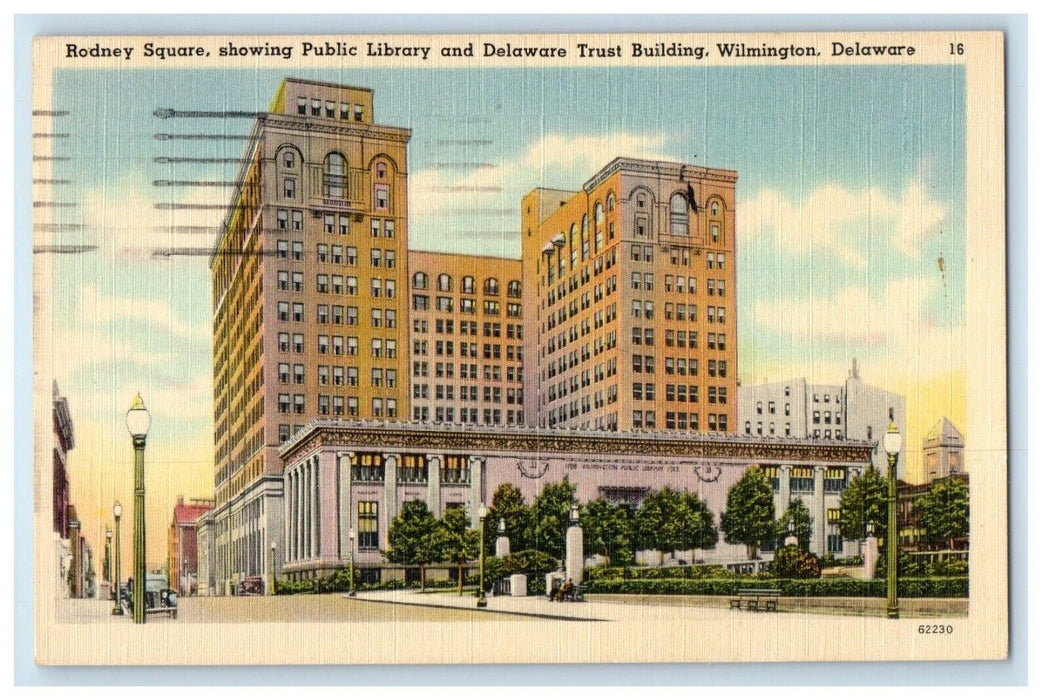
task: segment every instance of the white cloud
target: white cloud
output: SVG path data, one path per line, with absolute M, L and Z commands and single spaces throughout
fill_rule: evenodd
M 410 210 L 413 245 L 426 249 L 452 235 L 490 231 L 494 233 L 519 231 L 520 201 L 525 194 L 539 186 L 576 190 L 599 169 L 618 156 L 668 160 L 674 159 L 663 151 L 666 138 L 662 133 L 622 133 L 599 136 L 583 135 L 547 134 L 506 160 L 488 166 L 459 169 L 429 167 L 417 170 L 410 177 Z M 519 242 L 519 235 L 513 242 L 515 249 Z
M 918 181 L 912 181 L 897 198 L 878 188 L 851 190 L 838 183 L 828 183 L 813 191 L 800 202 L 776 190 L 766 189 L 739 203 L 737 225 L 741 246 L 764 247 L 801 253 L 813 250 L 829 250 L 854 267 L 864 267 L 871 251 L 890 245 L 912 258 L 918 258 L 924 238 L 936 232 L 947 211 L 946 204 L 935 199 Z
M 232 191 L 227 187 L 198 186 L 179 188 L 154 186 L 146 173 L 133 173 L 127 176 L 87 190 L 81 199 L 79 224 L 83 226 L 86 241 L 99 245 L 102 253 L 125 258 L 149 258 L 154 250 L 175 247 L 213 247 L 216 233 L 221 226 L 226 212 L 221 207 L 227 205 Z M 188 205 L 220 208 L 174 208 Z

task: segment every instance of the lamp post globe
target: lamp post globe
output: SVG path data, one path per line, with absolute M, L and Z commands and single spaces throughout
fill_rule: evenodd
M 898 455 L 902 448 L 902 436 L 894 422 L 890 422 L 882 442 L 887 456 L 887 478 L 888 482 L 887 507 L 887 572 L 886 576 L 887 598 L 886 616 L 890 619 L 899 619 L 899 610 L 897 593 L 898 581 L 898 554 L 897 497 L 897 471 Z
M 119 501 L 115 501 L 113 507 L 113 514 L 115 522 L 115 545 L 114 568 L 114 607 L 111 614 L 117 616 L 124 614 L 120 596 L 121 592 L 121 577 L 120 564 L 121 560 L 120 533 L 120 521 L 122 513 L 122 507 Z
M 479 596 L 477 602 L 477 607 L 482 608 L 487 608 L 487 600 L 485 594 L 485 573 L 484 569 L 485 565 L 485 520 L 488 514 L 487 508 L 482 501 L 477 508 L 480 531 L 479 583 Z
M 144 454 L 147 436 L 151 423 L 151 416 L 145 406 L 140 394 L 136 394 L 131 407 L 126 414 L 126 425 L 132 440 L 134 452 L 134 480 L 135 490 L 134 513 L 134 530 L 135 540 L 133 582 L 133 619 L 136 624 L 144 624 L 146 620 L 145 602 L 146 588 L 146 542 L 145 519 L 145 475 Z

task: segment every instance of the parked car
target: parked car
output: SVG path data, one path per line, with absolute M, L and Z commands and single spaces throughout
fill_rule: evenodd
M 173 618 L 177 618 L 177 592 L 169 588 L 167 578 L 161 574 L 147 574 L 145 597 L 146 614 L 166 613 Z M 133 579 L 128 578 L 128 582 L 121 585 L 120 590 L 121 601 L 131 610 L 133 604 L 132 600 L 133 594 Z

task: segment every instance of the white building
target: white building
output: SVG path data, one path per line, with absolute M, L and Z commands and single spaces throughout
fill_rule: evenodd
M 877 442 L 872 462 L 883 475 L 887 472 L 887 461 L 880 442 L 890 422 L 894 422 L 901 433 L 905 435 L 905 398 L 901 395 L 868 385 L 861 380 L 855 358 L 846 381 L 843 385 L 813 384 L 804 378 L 739 387 L 738 424 L 743 435 L 835 441 L 858 440 Z M 905 446 L 899 457 L 897 474 L 906 474 Z

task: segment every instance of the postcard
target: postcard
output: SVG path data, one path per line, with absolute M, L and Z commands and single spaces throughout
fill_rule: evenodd
M 1003 37 L 993 31 L 758 34 L 52 36 L 35 39 L 33 76 L 34 562 L 36 661 L 48 665 L 669 662 L 1003 659 L 1008 653 Z

